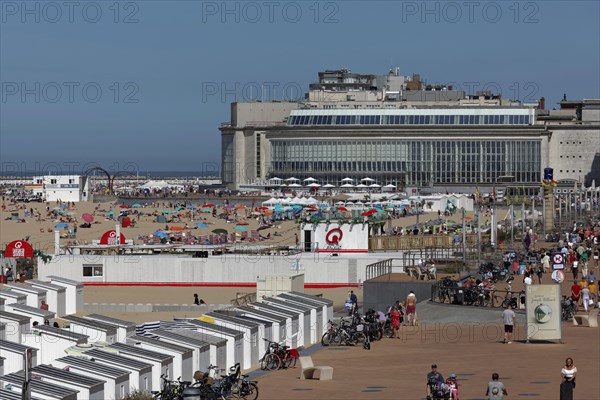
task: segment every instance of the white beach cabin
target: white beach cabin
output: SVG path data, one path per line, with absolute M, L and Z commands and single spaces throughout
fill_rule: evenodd
M 105 365 L 83 358 L 70 355 L 56 359 L 53 363 L 54 366 L 60 368 L 85 376 L 99 379 L 104 381 L 104 393 L 107 400 L 117 400 L 122 399 L 129 395 L 129 378 L 130 372 L 125 370 Z
M 59 385 L 79 391 L 77 398 L 80 400 L 104 400 L 106 397 L 104 391 L 104 381 L 95 378 L 91 378 L 83 375 L 68 371 L 48 365 L 43 364 L 32 368 L 31 373 L 41 377 L 41 381 Z
M 21 293 L 27 296 L 25 304 L 31 307 L 40 307 L 42 301 L 46 302 L 47 299 L 46 290 L 34 287 L 29 285 L 23 284 L 14 283 L 12 284 L 7 284 L 4 286 L 15 292 Z
M 191 348 L 193 349 L 193 365 L 191 373 L 197 370 L 206 371 L 208 366 L 212 364 L 220 367 L 226 362 L 226 341 L 221 339 L 219 344 L 211 344 L 208 339 L 200 334 L 189 329 L 175 329 L 171 330 L 161 329 L 151 331 L 151 335 L 156 335 L 160 340 Z
M 28 280 L 27 283 L 29 283 L 32 287 L 41 289 L 46 290 L 46 301 L 49 307 L 49 310 L 55 312 L 58 319 L 66 314 L 66 288 L 63 286 L 61 286 L 39 280 Z
M 34 398 L 38 398 L 42 400 L 78 400 L 78 396 L 79 390 L 70 388 L 64 385 L 56 384 L 44 381 L 38 377 L 30 381 L 30 386 L 33 399 Z M 25 380 L 23 371 L 18 372 L 4 375 L 5 376 L 0 376 L 0 383 L 2 387 L 10 386 L 12 391 L 20 393 Z
M 191 381 L 193 376 L 193 349 L 185 346 L 153 338 L 142 336 L 134 335 L 127 338 L 126 342 L 136 347 L 157 352 L 168 354 L 173 356 L 173 369 L 172 374 L 168 377 L 177 377 L 181 376 L 183 381 Z
M 264 335 L 264 326 L 252 321 L 237 318 L 218 312 L 209 312 L 204 316 L 211 318 L 214 324 L 238 331 L 242 332 L 243 336 L 244 350 L 244 360 L 249 362 L 251 366 L 243 368 L 247 369 L 258 364 L 258 361 L 265 351 L 265 341 L 261 339 Z
M 8 289 L 0 289 L 0 296 L 4 301 L 3 306 L 16 303 L 22 304 L 26 304 L 27 298 L 25 294 Z
M 84 318 L 100 322 L 107 325 L 112 326 L 116 329 L 116 342 L 124 342 L 127 337 L 135 334 L 136 324 L 132 322 L 110 317 L 98 314 L 91 314 L 84 316 Z
M 103 342 L 112 343 L 117 342 L 117 327 L 105 323 L 90 319 L 80 317 L 72 315 L 69 315 L 62 318 L 69 322 L 70 327 L 69 329 L 74 332 L 87 335 L 89 338 L 88 342 L 91 343 L 99 341 Z
M 4 332 L 3 339 L 17 343 L 21 343 L 22 341 L 21 335 L 24 333 L 30 332 L 31 326 L 30 317 L 21 314 L 13 313 L 6 311 L 0 310 L 0 319 L 2 323 L 5 328 Z
M 98 349 L 92 349 L 82 353 L 83 356 L 90 357 L 93 361 L 116 368 L 123 369 L 131 372 L 130 379 L 130 391 L 132 392 L 137 389 L 143 391 L 151 391 L 153 386 L 152 379 L 152 365 L 148 363 L 126 357 Z
M 83 283 L 76 281 L 52 275 L 47 277 L 52 284 L 65 287 L 66 291 L 66 307 L 65 311 L 67 315 L 70 314 L 74 314 L 83 309 L 84 293 L 84 287 Z
M 38 350 L 32 347 L 4 340 L 0 340 L 0 357 L 4 358 L 4 374 L 10 374 L 24 369 L 24 365 L 25 353 L 28 349 L 32 349 L 32 366 L 36 366 L 38 364 L 37 359 Z
M 70 331 L 46 325 L 40 325 L 28 333 L 22 335 L 22 344 L 36 348 L 39 352 L 38 358 L 40 364 L 51 364 L 53 360 L 64 355 L 66 349 L 73 346 L 87 343 L 88 337 L 85 335 L 78 334 Z
M 51 323 L 56 314 L 50 311 L 43 310 L 37 307 L 33 307 L 22 304 L 17 303 L 13 303 L 5 306 L 5 310 L 13 313 L 23 315 L 29 317 L 32 324 L 37 321 L 38 325 L 43 325 L 46 320 L 47 320 Z
M 157 391 L 161 391 L 161 376 L 164 375 L 169 377 L 173 377 L 173 356 L 166 354 L 141 348 L 136 346 L 123 343 L 114 343 L 108 347 L 117 350 L 119 355 L 148 363 L 152 365 L 152 372 L 153 376 L 152 383 L 153 387 L 152 390 Z

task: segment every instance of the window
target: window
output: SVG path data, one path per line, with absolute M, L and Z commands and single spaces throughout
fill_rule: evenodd
M 86 277 L 99 277 L 103 276 L 103 265 L 101 264 L 83 264 L 83 276 Z

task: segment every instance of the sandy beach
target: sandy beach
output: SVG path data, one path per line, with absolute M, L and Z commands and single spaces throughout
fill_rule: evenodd
M 58 203 L 21 203 L 11 204 L 4 201 L 0 215 L 0 241 L 3 246 L 12 241 L 27 238 L 34 248 L 42 250 L 46 254 L 52 254 L 54 250 L 54 229 L 61 231 L 61 247 L 76 242 L 80 244 L 91 244 L 93 240 L 99 240 L 104 232 L 114 229 L 117 222 L 114 218 L 119 215 L 119 203 L 103 203 L 81 202 L 62 209 Z M 178 211 L 174 204 L 169 207 L 169 200 L 161 200 L 152 205 L 140 203 L 141 207 L 129 210 L 138 214 L 131 216 L 136 225 L 120 229 L 127 240 L 132 240 L 136 244 L 142 244 L 141 237 L 166 228 L 177 229 L 177 234 L 184 233 L 196 236 L 209 234 L 216 229 L 224 229 L 231 233 L 236 225 L 218 217 L 224 206 L 217 204 L 217 216 L 207 213 L 185 210 Z M 272 227 L 260 231 L 261 236 L 266 237 L 271 234 L 269 239 L 260 240 L 260 244 L 289 246 L 295 244 L 295 234 L 299 231 L 296 223 L 290 220 L 279 222 Z M 247 209 L 236 210 L 238 220 L 247 223 L 248 232 L 259 228 L 258 218 Z M 415 214 L 391 220 L 386 226 L 406 227 L 416 223 L 418 218 Z M 83 214 L 90 214 L 95 218 L 89 228 L 81 228 Z M 427 213 L 419 216 L 419 222 L 438 219 L 438 213 Z M 460 212 L 446 218 L 449 222 L 460 222 L 461 218 Z M 165 213 L 168 223 L 156 222 L 156 216 Z M 64 212 L 54 217 L 47 212 L 52 210 Z M 76 235 L 67 236 L 70 230 L 74 230 L 77 225 Z M 56 224 L 66 223 L 67 227 L 55 228 Z M 206 223 L 206 228 L 197 227 L 196 223 Z M 467 216 L 469 220 L 473 218 L 473 212 L 468 212 Z M 15 214 L 19 215 L 17 221 L 10 218 Z M 37 211 L 40 215 L 39 221 L 34 215 Z M 201 202 L 193 202 L 197 206 L 201 206 Z M 234 199 L 231 204 L 236 207 Z M 185 229 L 186 225 L 191 229 Z

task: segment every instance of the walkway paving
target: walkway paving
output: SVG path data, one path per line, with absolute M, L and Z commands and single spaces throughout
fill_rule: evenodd
M 567 323 L 563 325 L 563 344 L 551 342 L 524 343 L 525 332 L 523 324 L 518 325 L 513 344 L 502 344 L 503 328 L 495 317 L 475 323 L 424 322 L 420 327 L 403 327 L 401 339 L 386 339 L 372 344 L 371 350 L 365 350 L 360 347 L 333 347 L 323 348 L 312 354 L 315 365 L 328 365 L 334 368 L 334 381 L 299 381 L 300 368 L 271 372 L 259 378 L 260 399 L 408 399 L 412 400 L 425 398 L 425 377 L 432 363 L 437 363 L 439 371 L 446 377 L 451 373 L 457 374 L 460 387 L 460 400 L 484 399 L 485 390 L 493 372 L 498 372 L 509 393 L 508 399 L 530 398 L 539 399 L 559 399 L 560 370 L 566 357 L 573 357 L 579 371 L 575 399 L 598 399 L 598 390 L 600 359 L 600 329 L 575 327 Z M 474 313 L 480 313 L 486 310 L 469 309 Z M 435 306 L 452 311 L 453 307 Z M 469 313 L 464 308 L 456 313 Z

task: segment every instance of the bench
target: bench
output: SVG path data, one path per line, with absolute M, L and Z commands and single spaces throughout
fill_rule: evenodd
M 329 366 L 319 366 L 315 367 L 311 356 L 303 356 L 299 358 L 301 366 L 301 370 L 300 379 L 303 380 L 308 379 L 329 380 L 333 380 L 333 368 Z M 318 378 L 315 378 L 315 375 L 318 375 Z
M 588 314 L 578 315 L 573 316 L 573 326 L 586 326 L 594 328 L 598 328 L 598 311 L 595 309 L 591 309 Z

